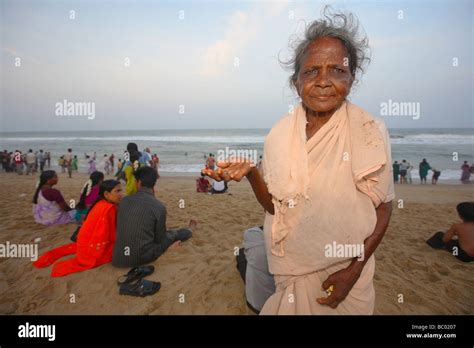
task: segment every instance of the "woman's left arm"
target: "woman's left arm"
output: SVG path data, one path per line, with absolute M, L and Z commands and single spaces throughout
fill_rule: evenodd
M 381 204 L 376 209 L 377 222 L 373 232 L 364 242 L 364 254 L 362 259 L 354 258 L 350 265 L 346 268 L 332 274 L 323 282 L 322 286 L 324 290 L 328 289 L 333 284 L 334 289 L 330 296 L 317 299 L 318 303 L 330 306 L 332 308 L 336 308 L 339 303 L 343 301 L 359 278 L 366 263 L 370 258 L 380 243 L 388 226 L 392 212 L 392 201 Z
M 391 217 L 392 211 L 392 201 L 385 203 L 381 203 L 376 209 L 377 222 L 374 231 L 364 242 L 364 256 L 363 260 L 354 259 L 348 269 L 350 269 L 358 279 L 365 265 L 368 260 L 372 255 L 380 243 L 384 235 L 389 223 Z

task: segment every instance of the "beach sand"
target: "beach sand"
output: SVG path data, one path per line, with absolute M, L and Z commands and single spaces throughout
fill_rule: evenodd
M 245 305 L 244 286 L 235 265 L 234 248 L 241 246 L 243 232 L 249 227 L 263 225 L 263 211 L 254 197 L 248 182 L 229 183 L 231 195 L 211 195 L 196 193 L 194 177 L 162 177 L 157 184 L 157 196 L 166 204 L 168 213 L 167 219 L 168 229 L 187 225 L 191 218 L 198 220 L 199 226 L 192 239 L 183 243 L 178 249 L 168 251 L 154 263 L 156 270 L 148 279 L 162 282 L 162 289 L 156 294 L 145 299 L 118 295 L 117 278 L 126 273 L 129 269 L 117 269 L 108 264 L 98 268 L 60 278 L 50 278 L 51 267 L 39 269 L 33 267 L 30 259 L 0 258 L 0 314 L 241 314 L 251 314 Z M 404 209 L 398 208 L 396 202 L 390 225 L 382 242 L 376 252 L 376 270 L 375 277 L 376 299 L 375 314 L 474 314 L 474 263 L 468 264 L 460 262 L 447 252 L 431 249 L 425 242 L 434 232 L 448 229 L 450 224 L 459 221 L 455 208 L 456 203 L 474 199 L 474 185 L 396 185 L 397 200 L 403 199 Z M 31 201 L 37 177 L 1 173 L 2 191 L 0 198 L 0 243 L 32 243 L 39 236 L 39 254 L 68 242 L 75 228 L 74 224 L 50 227 L 35 224 L 31 211 Z M 75 174 L 72 180 L 61 172 L 58 187 L 67 199 L 78 199 L 80 189 L 88 177 L 84 174 Z M 180 199 L 184 199 L 185 208 L 179 208 Z M 399 303 L 401 293 L 404 303 Z

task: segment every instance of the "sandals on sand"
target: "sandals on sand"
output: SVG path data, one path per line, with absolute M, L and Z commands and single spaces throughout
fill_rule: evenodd
M 145 277 L 150 275 L 154 272 L 154 268 L 155 269 L 153 265 L 147 265 L 145 266 L 140 266 L 132 268 L 127 274 L 123 276 L 118 279 L 118 285 L 122 285 L 131 283 L 137 280 L 140 280 Z
M 161 282 L 155 282 L 144 279 L 140 279 L 134 283 L 128 284 L 129 283 L 120 285 L 119 294 L 121 295 L 125 295 L 143 297 L 147 296 L 152 295 L 159 291 L 161 287 Z

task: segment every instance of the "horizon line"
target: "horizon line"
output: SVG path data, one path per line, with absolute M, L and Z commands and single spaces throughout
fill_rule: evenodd
M 43 133 L 48 132 L 53 133 L 72 132 L 70 133 L 79 132 L 118 132 L 131 131 L 136 132 L 143 131 L 147 132 L 152 131 L 178 131 L 201 130 L 209 130 L 213 131 L 230 130 L 269 130 L 272 128 L 255 127 L 257 128 L 166 128 L 144 129 L 114 129 L 92 130 L 85 129 L 77 130 L 22 130 L 4 131 L 0 131 L 0 134 L 17 133 Z M 474 130 L 474 127 L 388 127 L 387 126 L 388 130 L 409 129 L 425 129 L 429 130 L 440 129 L 446 129 L 461 130 L 470 129 Z

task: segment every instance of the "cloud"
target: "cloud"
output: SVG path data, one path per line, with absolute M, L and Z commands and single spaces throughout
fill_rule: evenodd
M 250 42 L 256 39 L 262 28 L 269 20 L 280 15 L 287 5 L 287 1 L 278 1 L 278 2 L 258 4 L 252 8 L 247 12 L 239 10 L 234 12 L 227 21 L 227 29 L 223 37 L 204 49 L 201 62 L 198 69 L 198 74 L 206 77 L 219 75 L 228 67 L 233 66 L 234 61 Z

